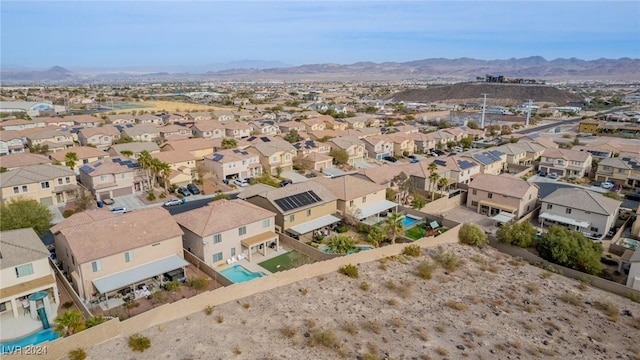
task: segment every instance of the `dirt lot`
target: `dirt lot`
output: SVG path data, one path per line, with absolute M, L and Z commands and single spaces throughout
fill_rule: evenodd
M 196 104 L 180 102 L 164 101 L 141 101 L 143 102 L 135 103 L 141 106 L 145 106 L 145 108 L 135 109 L 124 109 L 116 111 L 118 113 L 129 113 L 133 110 L 140 111 L 138 110 L 151 111 L 159 111 L 163 110 L 169 112 L 196 111 L 194 112 L 205 111 L 228 110 L 234 110 L 230 108 L 225 108 L 200 104 Z
M 143 353 L 134 353 L 127 345 L 128 339 L 118 338 L 85 350 L 91 359 L 424 359 L 527 359 L 554 358 L 589 359 L 640 359 L 640 349 L 637 338 L 640 327 L 640 304 L 628 300 L 529 265 L 488 248 L 479 250 L 457 244 L 422 252 L 420 257 L 402 257 L 359 265 L 359 279 L 350 278 L 336 272 L 218 306 L 208 316 L 204 311 L 143 331 L 151 341 L 151 347 Z

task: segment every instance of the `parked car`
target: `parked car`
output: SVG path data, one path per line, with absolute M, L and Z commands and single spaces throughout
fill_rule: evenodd
M 626 199 L 634 201 L 640 201 L 640 193 L 633 193 L 631 194 L 627 194 L 623 197 Z
M 390 156 L 386 156 L 382 158 L 384 159 L 382 160 L 385 160 L 393 163 L 397 162 L 397 159 L 394 157 Z
M 175 198 L 167 201 L 163 204 L 163 206 L 168 207 L 182 204 L 183 202 L 184 204 L 184 199 L 179 199 Z
M 444 153 L 446 152 L 436 149 L 432 151 L 434 153 L 438 155 L 438 156 L 442 156 L 446 154 Z
M 547 175 L 547 173 L 543 171 L 538 171 L 538 175 L 541 177 L 546 177 Z
M 620 192 L 622 189 L 621 185 L 617 184 L 615 184 L 611 189 L 611 191 L 618 192 Z
M 462 152 L 465 150 L 462 147 L 458 146 L 457 146 L 453 148 L 453 151 L 457 152 L 460 153 L 458 152 Z
M 602 182 L 600 181 L 593 181 L 592 184 L 592 186 L 600 187 L 602 184 Z
M 201 193 L 200 189 L 195 185 L 195 184 L 191 183 L 187 185 L 187 188 L 192 194 L 197 195 Z
M 558 179 L 559 177 L 560 176 L 556 173 L 551 173 L 547 176 L 551 179 Z
M 111 209 L 111 211 L 112 213 L 121 214 L 127 213 L 127 211 L 126 207 L 118 206 L 120 207 L 115 207 Z
M 249 186 L 249 182 L 245 179 L 235 179 L 232 183 L 240 187 L 245 187 Z
M 607 181 L 607 182 L 602 183 L 601 186 L 603 189 L 607 189 L 607 190 L 611 189 L 616 185 L 612 182 Z
M 280 187 L 283 187 L 294 183 L 293 182 L 291 179 L 285 179 L 280 182 Z
M 191 196 L 191 192 L 185 187 L 181 187 L 176 190 L 176 193 L 181 194 L 186 197 L 189 196 Z
M 309 173 L 308 173 L 304 176 L 308 178 L 314 178 L 318 176 L 315 173 L 311 172 Z
M 419 159 L 415 157 L 410 159 L 410 163 L 418 163 L 419 161 Z
M 407 157 L 410 159 L 417 159 L 417 156 L 413 154 L 412 154 Z

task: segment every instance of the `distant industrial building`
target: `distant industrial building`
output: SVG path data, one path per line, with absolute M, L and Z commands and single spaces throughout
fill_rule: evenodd
M 0 102 L 0 113 L 20 113 L 24 112 L 31 117 L 46 116 L 52 116 L 57 114 L 55 113 L 61 113 L 66 112 L 66 108 L 64 106 L 54 105 L 50 103 L 44 102 Z

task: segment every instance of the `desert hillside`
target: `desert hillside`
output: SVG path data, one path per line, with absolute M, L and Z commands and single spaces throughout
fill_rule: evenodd
M 640 304 L 530 265 L 489 248 L 477 249 L 456 244 L 426 250 L 418 257 L 402 256 L 359 265 L 359 278 L 351 278 L 336 272 L 218 306 L 209 315 L 203 311 L 147 330 L 142 333 L 151 339 L 151 347 L 143 353 L 130 351 L 125 338 L 118 338 L 86 350 L 90 359 L 434 359 L 538 359 L 542 358 L 593 359 L 640 359 Z

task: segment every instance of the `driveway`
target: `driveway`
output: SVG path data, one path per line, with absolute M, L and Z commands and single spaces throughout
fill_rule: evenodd
M 309 179 L 295 171 L 283 171 L 281 175 L 281 177 L 292 180 L 293 183 L 298 183 L 307 181 L 311 179 Z
M 478 213 L 472 209 L 468 208 L 464 206 L 460 206 L 449 210 L 436 215 L 443 215 L 447 219 L 463 224 L 464 223 L 472 223 L 477 225 L 486 230 L 492 228 L 494 224 L 493 220 L 489 217 Z
M 138 197 L 141 194 L 139 193 L 136 194 L 121 196 L 113 198 L 115 204 L 107 206 L 109 208 L 124 206 L 128 211 L 130 211 L 147 207 Z

